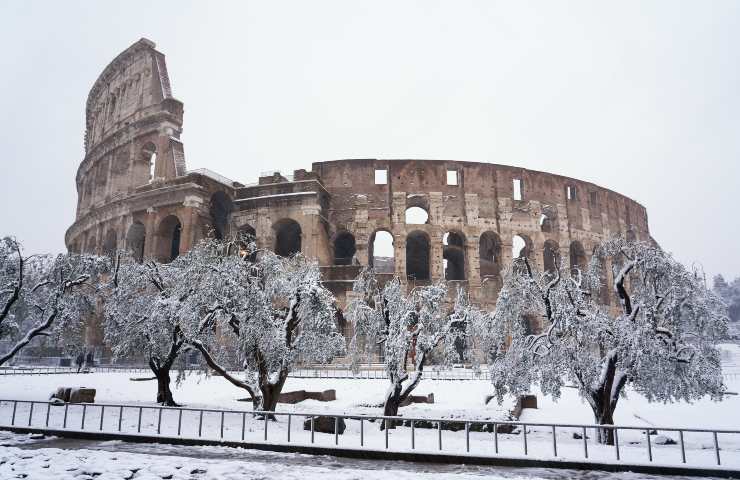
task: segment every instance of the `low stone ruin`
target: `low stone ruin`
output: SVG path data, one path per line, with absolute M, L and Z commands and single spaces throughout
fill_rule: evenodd
M 335 417 L 325 416 L 317 416 L 313 417 L 314 425 L 314 431 L 316 432 L 334 434 L 335 432 L 335 424 L 337 427 L 337 434 L 342 435 L 346 428 L 346 424 L 343 418 L 338 418 L 338 422 Z M 311 430 L 311 418 L 304 420 L 303 427 L 304 430 Z
M 333 388 L 322 392 L 317 392 L 301 390 L 297 391 L 285 392 L 280 393 L 278 403 L 295 404 L 307 400 L 315 400 L 323 402 L 334 401 L 336 400 L 336 392 Z M 240 401 L 252 401 L 251 397 L 250 398 L 237 399 Z
M 59 387 L 55 392 L 51 394 L 50 398 L 51 402 L 55 400 L 67 403 L 95 403 L 96 389 L 81 387 L 74 388 L 68 387 Z

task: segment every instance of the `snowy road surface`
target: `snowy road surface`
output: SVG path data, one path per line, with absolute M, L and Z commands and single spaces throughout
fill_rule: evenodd
M 526 480 L 603 480 L 607 479 L 626 480 L 665 480 L 665 477 L 628 473 L 614 473 L 548 469 L 521 469 L 345 459 L 323 456 L 263 452 L 251 450 L 222 447 L 190 447 L 112 442 L 82 441 L 56 438 L 32 439 L 27 436 L 0 432 L 0 479 L 25 478 L 36 480 L 159 480 L 163 479 L 226 480 L 288 479 L 357 480 L 455 479 Z

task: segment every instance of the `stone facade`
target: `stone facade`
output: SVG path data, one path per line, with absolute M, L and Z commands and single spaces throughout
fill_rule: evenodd
M 298 169 L 289 176 L 274 172 L 261 175 L 257 184 L 243 185 L 206 170 L 187 171 L 182 141 L 183 104 L 172 96 L 164 57 L 150 40 L 141 39 L 113 60 L 96 81 L 87 100 L 86 154 L 77 173 L 78 206 L 76 219 L 65 235 L 69 251 L 103 254 L 126 248 L 139 257 L 169 261 L 207 235 L 223 236 L 240 231 L 255 234 L 258 245 L 286 255 L 298 251 L 319 261 L 327 284 L 343 307 L 355 276 L 363 265 L 374 265 L 383 279 L 397 276 L 410 287 L 443 279 L 465 287 L 482 307 L 493 308 L 501 282 L 501 272 L 517 253 L 526 255 L 541 269 L 551 269 L 561 258 L 565 266 L 585 265 L 595 244 L 610 235 L 620 233 L 651 241 L 646 210 L 642 205 L 613 191 L 577 179 L 510 166 L 465 161 L 364 159 L 340 160 L 314 163 L 310 170 Z M 615 305 L 609 287 L 603 294 L 603 302 Z M 386 237 L 389 246 L 381 252 L 377 242 Z M 410 218 L 414 210 L 421 218 Z

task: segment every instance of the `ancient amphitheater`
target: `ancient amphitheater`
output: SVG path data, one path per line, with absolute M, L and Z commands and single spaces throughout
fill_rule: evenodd
M 541 269 L 552 269 L 558 258 L 571 265 L 584 265 L 597 241 L 619 232 L 643 240 L 651 239 L 645 207 L 614 191 L 576 179 L 511 166 L 465 161 L 390 159 L 353 159 L 313 163 L 310 170 L 296 169 L 291 175 L 272 172 L 261 174 L 256 184 L 242 184 L 205 169 L 187 170 L 182 140 L 183 103 L 173 97 L 164 56 L 150 40 L 141 39 L 119 55 L 104 69 L 90 91 L 86 107 L 85 155 L 76 175 L 78 198 L 76 219 L 65 235 L 69 251 L 105 254 L 125 247 L 139 257 L 169 261 L 207 235 L 224 236 L 237 231 L 254 233 L 258 244 L 284 255 L 300 252 L 320 262 L 326 283 L 342 305 L 361 266 L 372 265 L 385 279 L 395 275 L 410 286 L 442 279 L 464 285 L 482 306 L 493 307 L 501 282 L 500 272 L 516 255 L 526 255 Z M 603 301 L 615 302 L 607 292 Z

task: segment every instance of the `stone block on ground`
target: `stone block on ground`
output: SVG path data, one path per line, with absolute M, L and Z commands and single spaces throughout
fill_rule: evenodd
M 314 417 L 314 432 L 335 434 L 335 417 L 323 416 Z M 342 435 L 346 428 L 346 424 L 343 418 L 338 418 L 338 434 Z M 311 430 L 311 419 L 309 418 L 304 421 L 303 426 L 304 430 Z

